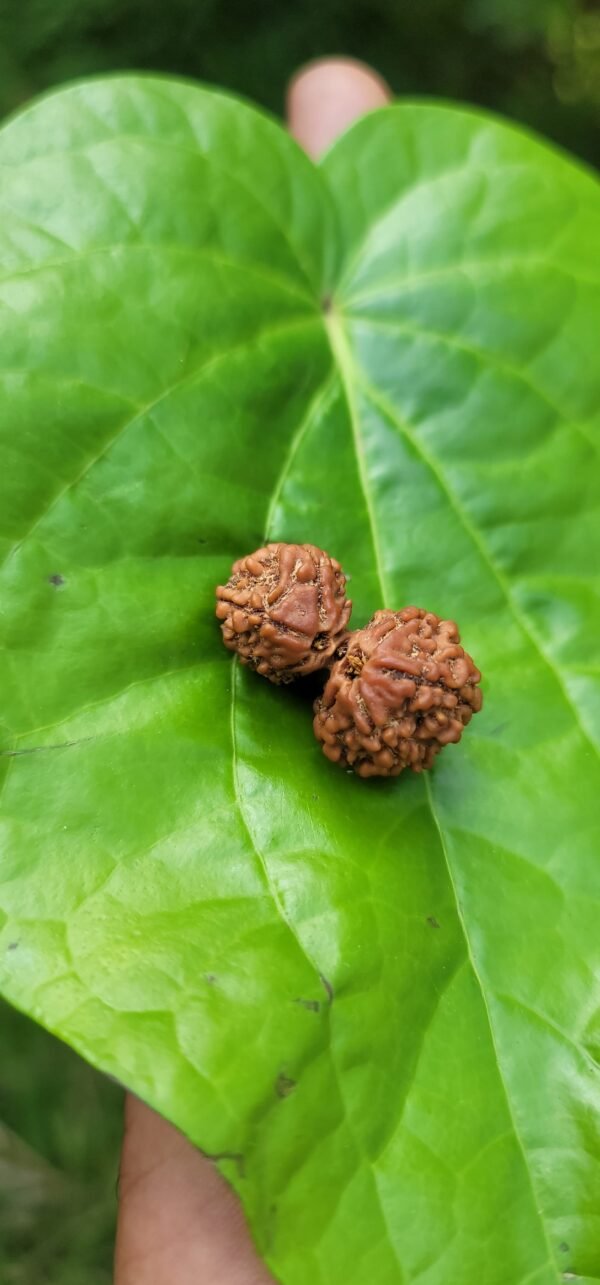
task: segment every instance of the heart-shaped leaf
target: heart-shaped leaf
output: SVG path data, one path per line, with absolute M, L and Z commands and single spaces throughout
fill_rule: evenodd
M 241 104 L 189 85 L 152 79 L 118 79 L 68 89 L 23 112 L 1 134 L 2 627 L 6 653 L 3 669 L 2 986 L 7 997 L 164 1112 L 215 1158 L 241 1195 L 261 1251 L 284 1285 L 529 1285 L 600 1276 L 593 1192 L 597 1193 L 598 875 L 592 859 L 597 783 L 598 690 L 591 664 L 600 628 L 592 571 L 598 489 L 598 189 L 589 175 L 516 130 L 451 107 L 402 104 L 359 122 L 316 169 L 275 124 Z M 312 736 L 309 698 L 299 689 L 278 691 L 231 663 L 213 618 L 213 585 L 265 536 L 321 543 L 351 572 L 355 625 L 381 606 L 421 605 L 459 621 L 465 644 L 485 673 L 486 708 L 430 776 L 366 783 L 327 764 Z

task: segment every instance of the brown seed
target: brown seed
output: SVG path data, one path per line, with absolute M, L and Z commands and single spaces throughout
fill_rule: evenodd
M 434 614 L 412 607 L 399 612 L 377 611 L 367 626 L 346 636 L 345 653 L 335 660 L 322 696 L 315 702 L 314 730 L 327 757 L 364 778 L 378 775 L 395 776 L 408 767 L 417 772 L 430 768 L 443 746 L 457 742 L 473 714 L 481 708 L 480 673 L 460 644 L 455 622 L 441 620 Z
M 239 655 L 241 662 L 250 666 L 274 683 L 288 682 L 297 676 L 311 673 L 326 666 L 345 637 L 352 606 L 345 593 L 346 581 L 338 562 L 314 545 L 272 543 L 237 561 L 234 565 L 227 584 L 218 586 L 216 613 L 221 625 L 225 645 Z

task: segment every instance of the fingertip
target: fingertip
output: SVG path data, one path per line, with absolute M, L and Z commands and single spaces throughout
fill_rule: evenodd
M 302 147 L 314 158 L 322 154 L 353 121 L 365 114 L 390 102 L 392 97 L 391 89 L 379 74 L 365 64 L 353 59 L 339 57 L 320 59 L 305 66 L 295 73 L 288 86 L 286 101 L 286 114 L 290 131 Z
M 194 1147 L 176 1128 L 138 1099 L 127 1094 L 124 1138 L 118 1188 L 119 1210 L 115 1256 L 114 1285 L 196 1285 L 200 1282 L 217 1282 L 221 1285 L 275 1285 L 269 1272 L 259 1260 L 238 1201 L 210 1159 Z

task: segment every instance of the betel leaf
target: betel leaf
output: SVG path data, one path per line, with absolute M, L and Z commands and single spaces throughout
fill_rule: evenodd
M 0 375 L 2 386 L 2 737 L 1 978 L 4 995 L 163 1112 L 218 1161 L 242 1197 L 259 1249 L 284 1285 L 548 1285 L 565 1277 L 600 1280 L 598 1214 L 598 868 L 594 861 L 599 705 L 593 665 L 600 625 L 593 575 L 598 499 L 600 194 L 590 175 L 519 131 L 469 111 L 407 102 L 359 122 L 316 168 L 275 123 L 236 101 L 181 82 L 123 77 L 67 89 L 21 113 L 0 135 Z M 237 557 L 269 537 L 321 543 L 350 573 L 355 625 L 380 607 L 416 603 L 459 622 L 465 644 L 485 673 L 485 709 L 428 776 L 367 783 L 328 765 L 312 735 L 310 701 L 300 688 L 277 690 L 231 662 L 213 616 L 213 590 Z

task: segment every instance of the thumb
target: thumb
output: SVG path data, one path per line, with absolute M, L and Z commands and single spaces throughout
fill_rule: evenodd
M 297 72 L 288 85 L 286 111 L 290 132 L 311 157 L 318 157 L 356 119 L 374 109 L 385 105 L 392 100 L 391 90 L 384 80 L 371 68 L 355 60 L 343 58 L 328 58 L 311 63 Z

